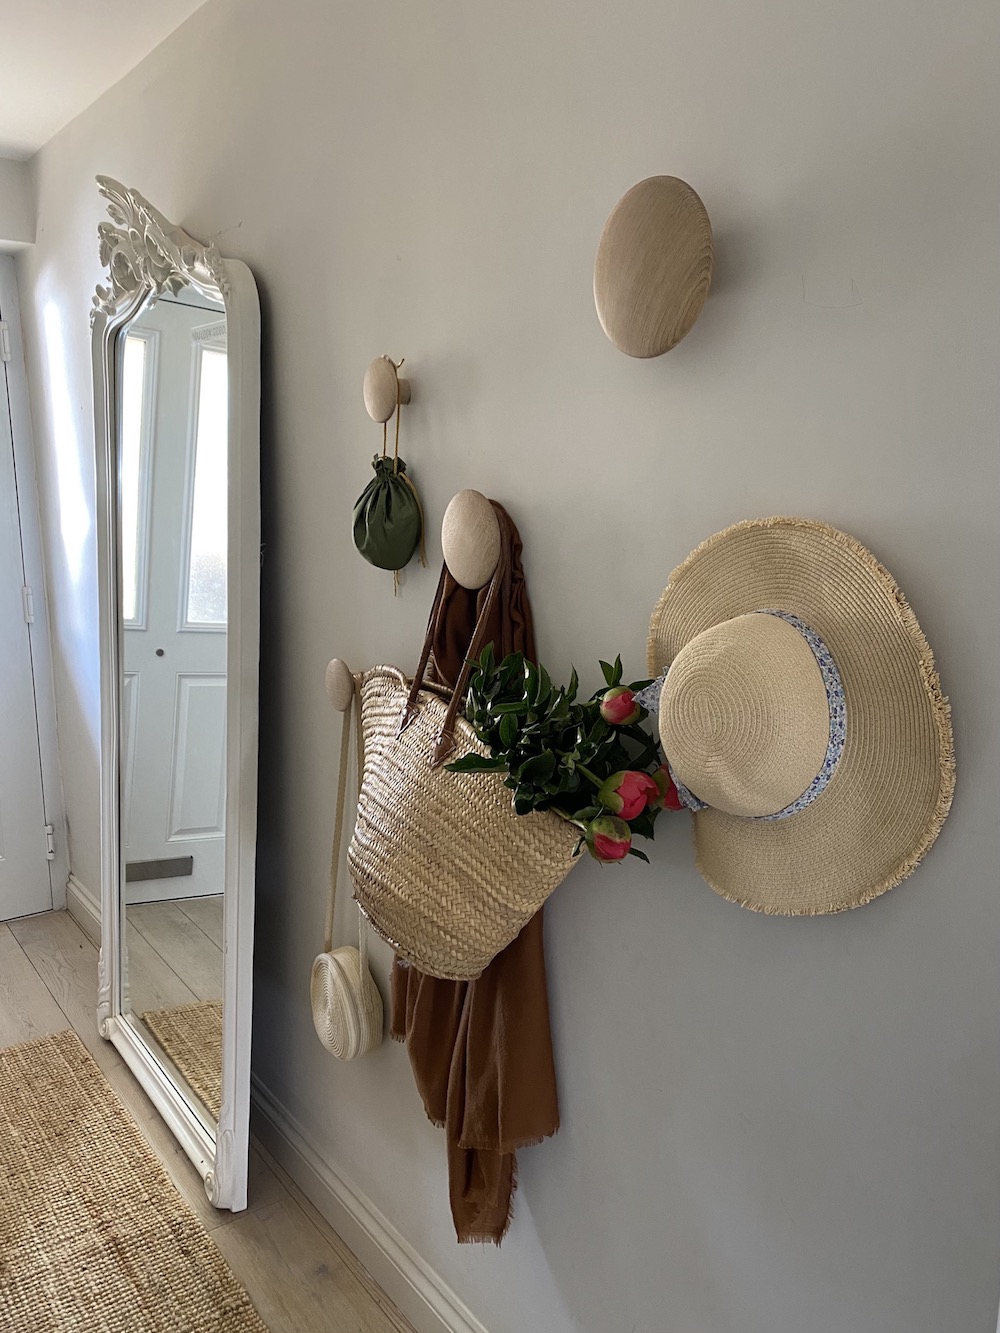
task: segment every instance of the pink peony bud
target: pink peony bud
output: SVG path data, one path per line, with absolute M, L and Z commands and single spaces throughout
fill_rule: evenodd
M 658 800 L 652 803 L 658 804 L 665 809 L 678 811 L 684 808 L 679 796 L 676 786 L 669 772 L 667 765 L 663 764 L 653 773 L 653 780 L 658 792 Z
M 628 725 L 637 721 L 641 714 L 641 710 L 631 690 L 622 686 L 617 686 L 606 691 L 600 702 L 600 712 L 605 721 L 617 726 Z
M 633 820 L 650 805 L 656 804 L 660 798 L 660 791 L 652 776 L 638 771 L 620 771 L 610 776 L 600 788 L 597 798 L 601 805 L 625 821 Z
M 626 822 L 617 816 L 602 816 L 591 821 L 586 830 L 586 841 L 590 854 L 601 863 L 620 861 L 627 856 L 631 847 L 631 832 Z

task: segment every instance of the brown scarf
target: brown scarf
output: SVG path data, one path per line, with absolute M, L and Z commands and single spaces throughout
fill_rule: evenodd
M 456 982 L 430 977 L 396 959 L 392 974 L 391 1035 L 406 1043 L 415 1079 L 429 1119 L 446 1129 L 450 1200 L 458 1242 L 501 1242 L 511 1222 L 516 1176 L 516 1152 L 557 1132 L 559 1120 L 543 948 L 543 916 L 541 910 L 475 982 Z M 511 566 L 499 591 L 487 637 L 493 641 L 497 659 L 517 650 L 536 661 L 532 618 L 521 562 L 521 540 L 507 512 L 493 501 L 499 521 L 511 537 Z M 444 607 L 432 650 L 438 681 L 451 686 L 459 675 L 485 592 L 455 586 Z

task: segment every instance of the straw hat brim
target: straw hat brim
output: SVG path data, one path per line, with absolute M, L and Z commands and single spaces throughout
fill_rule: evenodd
M 693 815 L 697 867 L 706 880 L 721 896 L 758 912 L 785 915 L 818 915 L 863 905 L 898 884 L 913 871 L 935 840 L 951 805 L 955 779 L 950 709 L 942 691 L 929 645 L 904 597 L 885 568 L 855 539 L 821 522 L 779 517 L 742 522 L 711 537 L 675 569 L 650 621 L 648 672 L 657 676 L 687 642 L 711 626 L 747 612 L 769 608 L 791 611 L 819 632 L 840 670 L 846 699 L 847 737 L 841 760 L 826 790 L 807 808 L 781 821 L 757 821 L 707 809 Z

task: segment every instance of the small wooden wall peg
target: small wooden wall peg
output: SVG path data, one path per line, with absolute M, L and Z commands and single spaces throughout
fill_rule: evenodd
M 636 184 L 623 196 L 608 219 L 599 242 L 594 269 L 594 293 L 598 316 L 609 339 L 623 352 L 638 359 L 663 355 L 678 343 L 693 326 L 706 300 L 712 275 L 713 244 L 710 220 L 701 199 L 686 182 L 671 176 L 653 176 Z
M 366 409 L 373 420 L 381 424 L 388 422 L 396 410 L 398 404 L 409 404 L 411 399 L 411 388 L 409 380 L 398 376 L 398 371 L 404 360 L 396 364 L 387 355 L 382 355 L 371 362 L 364 377 L 363 392 Z
M 350 669 L 343 660 L 334 658 L 328 663 L 325 674 L 325 683 L 327 694 L 334 708 L 341 712 L 345 712 L 350 708 L 355 689 L 355 681 Z
M 398 592 L 400 572 L 419 547 L 421 564 L 426 566 L 423 513 L 419 495 L 413 482 L 406 474 L 406 463 L 399 455 L 401 407 L 411 401 L 410 381 L 397 376 L 403 360 L 397 364 L 384 354 L 370 363 L 364 378 L 364 399 L 367 412 L 373 420 L 383 425 L 382 453 L 372 459 L 376 476 L 363 491 L 354 507 L 353 530 L 355 545 L 363 557 L 377 567 L 393 571 L 394 594 Z M 393 458 L 388 457 L 388 422 L 394 415 L 396 420 Z
M 446 565 L 456 582 L 468 589 L 477 589 L 489 582 L 499 562 L 501 551 L 501 533 L 495 510 L 489 500 L 478 491 L 467 489 L 456 494 L 450 502 L 445 512 L 442 524 L 442 551 Z

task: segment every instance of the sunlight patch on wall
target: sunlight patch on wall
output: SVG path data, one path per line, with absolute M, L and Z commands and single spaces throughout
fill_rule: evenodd
M 55 302 L 47 301 L 44 308 L 43 316 L 48 395 L 55 452 L 59 508 L 59 526 L 69 576 L 74 589 L 79 587 L 83 572 L 83 556 L 92 523 L 81 473 L 81 446 L 65 373 L 67 354 L 59 310 Z

